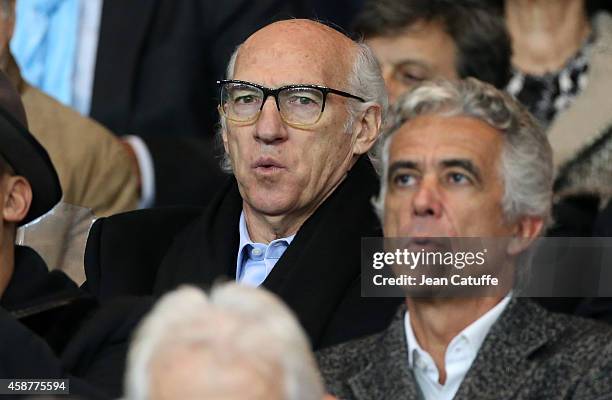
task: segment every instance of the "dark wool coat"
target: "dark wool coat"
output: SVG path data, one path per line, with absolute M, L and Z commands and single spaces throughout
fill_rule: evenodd
M 116 300 L 99 309 L 96 301 L 82 290 L 61 271 L 49 271 L 41 257 L 30 248 L 16 246 L 14 274 L 0 302 L 0 378 L 33 379 L 69 379 L 69 392 L 84 399 L 108 399 L 120 396 L 126 354 L 130 335 L 137 323 L 150 308 L 151 302 L 148 298 Z
M 263 287 L 278 295 L 294 310 L 316 349 L 381 331 L 389 324 L 400 301 L 395 299 L 362 298 L 360 277 L 361 237 L 381 236 L 380 224 L 373 211 L 371 200 L 378 190 L 378 180 L 368 158 L 364 156 L 359 159 L 346 178 L 305 223 L 298 231 L 293 241 L 263 283 Z M 198 284 L 207 287 L 220 280 L 234 280 L 236 275 L 236 263 L 239 244 L 238 224 L 242 206 L 242 202 L 235 179 L 231 179 L 220 195 L 210 205 L 207 211 L 179 234 L 164 259 L 157 275 L 155 294 L 160 294 L 184 283 Z

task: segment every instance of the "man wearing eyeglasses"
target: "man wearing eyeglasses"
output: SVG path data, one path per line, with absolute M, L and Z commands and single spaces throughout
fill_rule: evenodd
M 207 286 L 224 276 L 250 286 L 262 286 L 279 295 L 296 313 L 316 348 L 382 330 L 390 320 L 397 305 L 396 300 L 366 299 L 360 297 L 360 241 L 362 237 L 382 235 L 369 201 L 377 190 L 377 179 L 367 154 L 377 138 L 387 104 L 387 97 L 379 68 L 370 50 L 331 28 L 310 20 L 291 20 L 274 23 L 253 34 L 234 53 L 228 65 L 228 79 L 219 82 L 221 129 L 219 133 L 225 149 L 224 168 L 234 175 L 204 214 L 176 237 L 157 274 L 155 293 L 161 294 L 183 283 L 197 283 Z

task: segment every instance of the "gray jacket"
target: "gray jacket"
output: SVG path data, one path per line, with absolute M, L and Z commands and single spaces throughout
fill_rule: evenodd
M 612 329 L 596 322 L 572 316 L 550 313 L 528 299 L 513 298 L 499 319 L 492 327 L 454 399 L 612 399 Z M 317 357 L 328 391 L 341 399 L 372 400 L 418 399 L 422 397 L 412 372 L 408 365 L 407 345 L 403 321 L 405 307 L 402 307 L 389 327 L 382 333 L 338 345 L 318 352 Z

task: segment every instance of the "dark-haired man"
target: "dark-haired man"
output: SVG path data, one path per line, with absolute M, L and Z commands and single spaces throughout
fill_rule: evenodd
M 354 29 L 365 38 L 367 44 L 371 46 L 381 65 L 391 103 L 394 103 L 399 95 L 422 81 L 438 78 L 457 79 L 472 77 L 492 84 L 498 88 L 503 88 L 510 77 L 511 66 L 510 61 L 511 53 L 510 40 L 500 11 L 482 2 L 439 0 L 373 0 L 367 1 L 354 23 Z

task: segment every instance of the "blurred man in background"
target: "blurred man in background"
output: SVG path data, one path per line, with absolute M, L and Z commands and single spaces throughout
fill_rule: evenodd
M 374 0 L 366 1 L 363 8 L 354 21 L 354 31 L 365 38 L 367 44 L 371 46 L 381 65 L 391 103 L 395 101 L 401 94 L 423 81 L 439 78 L 454 79 L 473 77 L 492 84 L 498 88 L 504 88 L 510 76 L 510 40 L 501 15 L 484 2 L 440 0 Z

